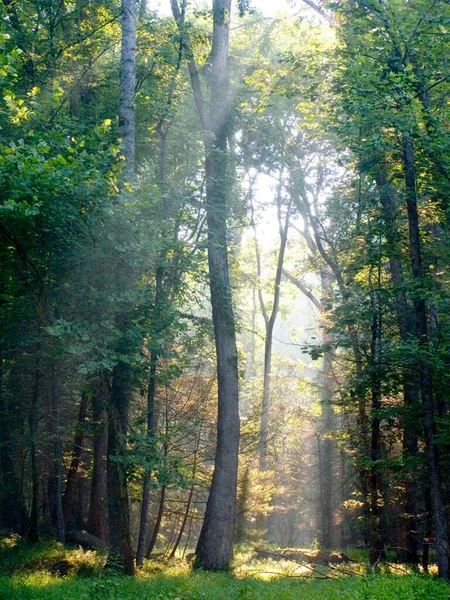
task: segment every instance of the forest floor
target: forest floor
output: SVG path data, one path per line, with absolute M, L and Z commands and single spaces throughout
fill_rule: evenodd
M 233 570 L 229 573 L 210 573 L 191 569 L 187 562 L 179 559 L 168 561 L 149 561 L 136 578 L 123 577 L 103 571 L 104 556 L 96 552 L 65 548 L 53 542 L 42 542 L 32 547 L 18 540 L 10 538 L 0 541 L 0 600 L 267 600 L 450 600 L 450 585 L 432 576 L 409 572 L 396 565 L 384 566 L 382 572 L 369 572 L 362 562 L 352 562 L 342 567 L 338 565 L 326 567 L 313 561 L 306 561 L 307 568 L 294 561 L 279 559 L 278 552 L 268 558 L 261 558 L 249 550 L 238 553 Z M 308 551 L 302 551 L 304 557 Z

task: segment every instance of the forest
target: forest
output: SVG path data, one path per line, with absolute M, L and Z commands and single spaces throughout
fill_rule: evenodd
M 447 600 L 450 596 L 450 277 L 450 4 L 449 0 L 278 0 L 211 0 L 1 0 L 0 41 L 0 598 L 11 600 L 105 599 L 214 600 L 336 600 Z

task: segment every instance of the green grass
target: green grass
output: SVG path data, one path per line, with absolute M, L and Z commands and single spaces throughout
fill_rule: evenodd
M 450 586 L 446 583 L 423 576 L 371 576 L 367 578 L 308 582 L 290 579 L 280 579 L 269 581 L 264 581 L 253 579 L 236 579 L 230 574 L 208 573 L 196 572 L 190 575 L 168 576 L 162 573 L 136 579 L 113 577 L 95 578 L 55 577 L 46 573 L 0 577 L 0 599 L 5 600 L 185 600 L 400 600 L 450 600 Z
M 184 561 L 176 560 L 166 565 L 155 562 L 150 563 L 135 579 L 105 574 L 103 568 L 104 556 L 80 550 L 66 550 L 60 545 L 53 543 L 42 543 L 32 547 L 17 540 L 0 543 L 0 600 L 450 600 L 450 585 L 435 578 L 419 574 L 397 575 L 390 574 L 348 577 L 320 581 L 284 576 L 278 571 L 275 576 L 263 578 L 264 572 L 274 572 L 276 565 L 269 562 L 265 565 L 258 563 L 259 575 L 250 574 L 242 560 L 235 573 L 210 573 L 199 571 L 190 572 L 189 566 Z M 55 571 L 55 566 L 63 564 L 66 573 L 63 577 Z

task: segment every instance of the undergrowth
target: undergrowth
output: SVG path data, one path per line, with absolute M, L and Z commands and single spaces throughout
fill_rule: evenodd
M 337 575 L 322 566 L 308 578 L 300 577 L 295 572 L 296 566 L 288 561 L 257 560 L 250 549 L 238 553 L 233 571 L 229 573 L 210 573 L 197 570 L 192 572 L 187 561 L 176 559 L 166 562 L 159 560 L 148 561 L 136 578 L 120 577 L 104 571 L 105 556 L 101 553 L 76 549 L 66 549 L 61 545 L 54 542 L 44 542 L 31 546 L 16 538 L 0 541 L 0 600 L 450 600 L 450 585 L 436 578 L 417 573 L 395 575 L 392 573 L 362 575 L 363 569 L 361 563 L 352 575 Z

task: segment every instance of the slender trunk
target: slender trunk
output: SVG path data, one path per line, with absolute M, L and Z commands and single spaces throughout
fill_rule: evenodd
M 80 515 L 74 515 L 74 509 L 76 505 L 76 499 L 78 483 L 78 476 L 84 437 L 84 427 L 86 419 L 87 407 L 87 394 L 83 393 L 81 396 L 79 412 L 72 452 L 72 459 L 67 476 L 67 480 L 62 503 L 66 530 L 81 528 Z
M 176 553 L 181 541 L 182 537 L 184 533 L 188 518 L 193 496 L 194 490 L 194 485 L 191 485 L 186 505 L 185 513 L 184 513 L 180 529 L 173 547 L 170 554 L 170 558 L 175 557 Z
M 270 396 L 272 361 L 273 327 L 273 323 L 267 323 L 266 326 L 265 336 L 264 359 L 263 393 L 263 397 L 260 424 L 259 459 L 259 468 L 263 471 L 267 470 L 268 439 L 269 435 L 269 418 Z
M 38 417 L 40 386 L 41 374 L 39 364 L 39 356 L 36 360 L 31 406 L 29 413 L 30 454 L 31 466 L 31 473 L 32 493 L 31 508 L 29 522 L 29 527 L 27 533 L 27 538 L 29 542 L 34 543 L 40 541 L 39 524 L 39 490 L 40 484 L 39 469 L 37 455 L 37 439 Z
M 428 573 L 429 567 L 430 541 L 431 543 L 433 524 L 433 518 L 432 513 L 433 511 L 429 486 L 426 487 L 425 494 L 425 529 L 423 541 L 422 567 L 425 573 Z
M 333 494 L 334 484 L 333 461 L 334 446 L 333 441 L 334 418 L 333 399 L 333 365 L 332 336 L 327 330 L 325 325 L 323 340 L 325 347 L 323 359 L 321 389 L 321 400 L 322 450 L 322 467 L 321 472 L 322 490 L 321 513 L 321 531 L 320 544 L 322 549 L 329 550 L 333 547 L 333 533 L 334 529 L 333 508 Z M 322 268 L 321 273 L 321 305 L 324 311 L 332 310 L 333 302 L 332 283 L 334 278 L 332 272 L 327 268 Z
M 180 543 L 186 526 L 193 497 L 195 486 L 193 482 L 190 489 L 185 511 L 180 529 L 176 540 L 171 552 L 170 557 L 173 558 L 178 548 Z M 200 423 L 194 454 L 193 464 L 191 477 L 193 481 L 196 475 L 198 459 L 198 452 L 200 444 L 201 439 L 202 427 L 202 423 Z
M 371 408 L 371 462 L 369 483 L 370 491 L 369 550 L 369 558 L 371 565 L 385 559 L 384 539 L 381 522 L 382 518 L 380 504 L 381 486 L 381 476 L 378 463 L 381 457 L 381 419 L 379 414 L 382 406 L 382 399 L 381 378 L 379 360 L 381 337 L 381 313 L 375 293 L 371 291 L 372 327 L 370 364 Z
M 145 473 L 143 488 L 140 519 L 140 525 L 136 558 L 136 567 L 142 567 L 145 554 L 145 547 L 147 538 L 149 519 L 150 492 L 151 488 L 151 472 Z M 147 434 L 149 441 L 153 440 L 157 432 L 157 424 L 158 418 L 155 400 L 156 396 L 156 378 L 158 358 L 158 353 L 152 349 L 150 359 L 150 372 L 148 388 L 147 403 Z
M 136 29 L 137 9 L 135 0 L 122 0 L 122 16 L 121 20 L 122 32 L 121 57 L 120 66 L 119 132 L 125 161 L 126 180 L 130 181 L 133 179 L 135 170 L 135 112 L 134 108 L 135 98 L 136 74 L 135 68 L 136 52 Z
M 178 526 L 179 518 L 179 514 L 177 513 L 174 518 L 171 522 L 172 525 L 167 545 L 164 551 L 164 557 L 168 557 L 170 554 L 172 543 L 175 536 L 175 532 Z
M 332 356 L 331 352 L 325 352 L 323 362 L 323 383 L 321 403 L 322 407 L 322 467 L 321 472 L 322 488 L 323 492 L 321 506 L 321 528 L 320 545 L 322 549 L 329 550 L 333 547 L 333 533 L 334 529 L 333 508 L 334 472 L 333 471 L 333 457 L 334 447 L 333 440 L 334 414 L 332 403 L 332 398 L 333 394 L 330 383 L 332 364 Z
M 439 576 L 445 579 L 450 579 L 450 548 L 448 534 L 448 521 L 443 496 L 435 434 L 435 423 L 434 404 L 430 368 L 426 357 L 429 350 L 427 311 L 424 286 L 425 282 L 423 269 L 416 187 L 413 143 L 410 135 L 405 133 L 403 137 L 403 153 L 407 208 L 409 231 L 409 247 L 413 278 L 418 288 L 414 297 L 414 306 L 416 333 L 419 349 L 419 365 L 423 420 L 425 436 L 426 451 L 433 516 L 436 539 L 436 551 Z
M 65 526 L 62 497 L 63 495 L 63 487 L 62 480 L 63 476 L 62 451 L 59 429 L 59 389 L 55 364 L 51 364 L 51 389 L 52 411 L 52 433 L 54 441 L 54 470 L 55 492 L 55 508 L 56 516 L 57 538 L 59 542 L 65 543 Z
M 164 311 L 164 305 L 167 300 L 167 296 L 164 289 L 165 265 L 167 258 L 166 238 L 167 234 L 167 224 L 169 216 L 167 180 L 167 134 L 164 129 L 164 115 L 159 123 L 159 129 L 161 145 L 160 150 L 160 167 L 159 171 L 160 189 L 162 196 L 162 227 L 161 240 L 163 245 L 156 270 L 154 316 L 154 320 L 159 333 L 163 332 L 168 325 L 161 313 Z M 149 442 L 157 435 L 158 416 L 156 402 L 157 378 L 157 371 L 159 359 L 159 353 L 156 349 L 152 349 L 150 355 L 150 369 L 147 399 L 147 435 Z M 144 475 L 137 550 L 136 557 L 136 564 L 138 568 L 142 567 L 145 554 L 145 547 L 148 534 L 151 479 L 151 471 Z M 169 96 L 166 111 L 170 106 L 176 78 L 181 62 L 182 50 L 180 49 L 179 63 L 169 91 Z
M 145 556 L 148 560 L 152 553 L 155 546 L 161 525 L 163 515 L 164 511 L 166 491 L 166 487 L 164 484 L 161 488 L 160 495 L 158 511 L 152 534 Z
M 109 386 L 106 374 L 102 373 L 92 385 L 92 412 L 94 428 L 93 451 L 93 466 L 89 510 L 87 522 L 87 531 L 104 541 L 108 540 L 107 515 L 107 464 L 106 460 L 108 445 L 107 414 L 106 407 L 107 399 L 110 393 Z
M 194 519 L 194 514 L 192 514 L 190 518 L 186 540 L 183 550 L 182 558 L 183 557 L 184 558 L 189 545 L 190 540 L 192 532 L 193 525 Z M 195 507 L 198 497 L 198 493 L 197 491 L 196 497 L 193 503 Z
M 283 169 L 280 171 L 279 181 L 277 195 L 277 206 L 280 241 L 274 285 L 273 298 L 273 307 L 270 316 L 267 313 L 262 291 L 260 287 L 258 291 L 260 306 L 265 322 L 264 378 L 263 379 L 263 397 L 260 424 L 259 457 L 259 468 L 263 471 L 267 470 L 267 465 L 269 422 L 269 412 L 271 400 L 270 389 L 271 383 L 272 361 L 273 333 L 279 309 L 281 290 L 281 280 L 283 272 L 283 267 L 287 243 L 290 217 L 290 203 L 289 203 L 284 223 L 282 221 L 281 211 L 282 203 Z M 255 247 L 257 258 L 257 267 L 259 280 L 262 278 L 262 273 L 261 262 L 256 234 L 256 228 L 254 224 L 253 213 L 252 220 L 255 236 Z
M 149 558 L 155 546 L 161 525 L 164 510 L 166 491 L 166 485 L 163 485 L 161 489 L 158 512 L 156 520 L 152 534 L 151 539 L 146 552 L 146 558 Z M 164 461 L 166 461 L 168 454 L 169 446 L 168 448 L 169 424 L 169 420 L 168 403 L 166 397 L 165 414 L 165 439 L 163 449 Z

